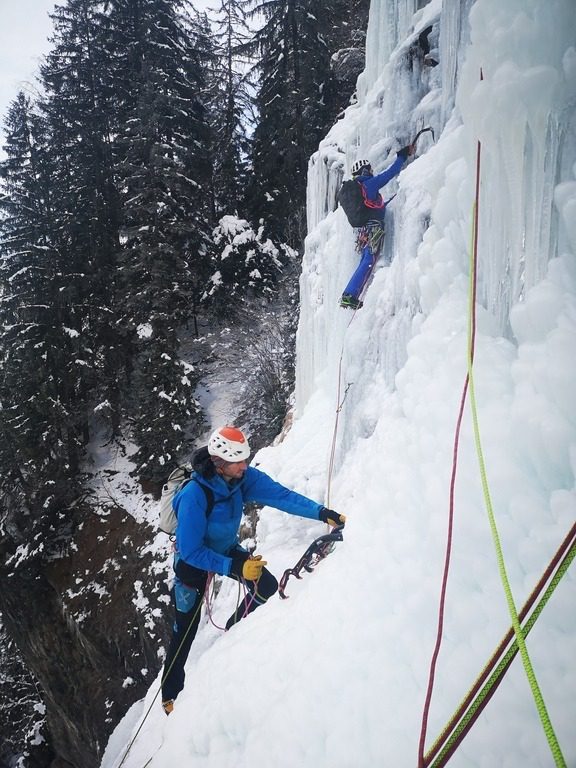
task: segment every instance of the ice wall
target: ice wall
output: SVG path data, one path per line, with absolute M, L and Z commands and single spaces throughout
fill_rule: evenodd
M 365 155 L 379 171 L 394 161 L 396 150 L 409 142 L 420 127 L 431 125 L 438 136 L 441 129 L 441 67 L 428 65 L 419 42 L 420 35 L 430 27 L 428 39 L 433 51 L 438 45 L 441 1 L 434 0 L 403 25 L 389 22 L 393 18 L 406 18 L 409 5 L 403 0 L 397 3 L 371 3 L 366 72 L 359 80 L 359 100 L 334 127 L 310 161 L 308 181 L 308 235 L 301 288 L 301 318 L 298 339 L 298 354 L 301 361 L 296 386 L 297 412 L 301 409 L 314 390 L 316 377 L 325 374 L 334 376 L 334 352 L 348 319 L 338 307 L 338 298 L 357 260 L 352 232 L 341 210 L 334 212 L 337 191 L 352 162 Z M 419 190 L 409 204 L 415 229 L 404 229 L 396 239 L 394 211 L 401 211 L 406 204 L 405 192 L 402 188 L 390 208 L 382 264 L 395 261 L 392 278 L 388 282 L 386 303 L 398 305 L 396 328 L 392 330 L 382 314 L 382 332 L 391 338 L 389 344 L 376 346 L 391 361 L 383 370 L 389 382 L 403 360 L 408 328 L 417 300 L 413 285 L 400 286 L 405 282 L 402 273 L 420 240 L 430 213 L 430 200 L 428 190 Z M 378 64 L 381 58 L 380 40 L 397 41 L 400 29 L 404 35 L 387 60 Z M 419 144 L 421 152 L 431 146 L 430 134 L 425 134 Z M 399 190 L 397 181 L 387 186 L 387 198 Z
M 440 1 L 434 0 L 410 16 L 417 3 L 406 0 L 374 1 L 371 6 L 366 69 L 358 84 L 359 100 L 330 132 L 310 162 L 308 186 L 308 237 L 302 281 L 302 313 L 298 343 L 297 412 L 301 412 L 320 375 L 334 376 L 334 350 L 338 348 L 347 320 L 337 306 L 339 295 L 356 262 L 352 234 L 341 210 L 334 211 L 338 187 L 355 159 L 365 155 L 379 171 L 394 159 L 396 149 L 403 145 L 424 125 L 431 125 L 437 134 L 434 148 L 427 133 L 419 146 L 419 158 L 400 176 L 399 193 L 389 208 L 383 265 L 392 262 L 385 284 L 378 271 L 368 300 L 382 303 L 382 291 L 394 307 L 394 329 L 382 321 L 382 332 L 387 340 L 385 379 L 389 385 L 405 359 L 405 346 L 413 318 L 428 314 L 445 287 L 444 272 L 463 273 L 468 256 L 477 140 L 482 142 L 482 189 L 480 212 L 482 263 L 478 295 L 502 335 L 513 340 L 509 319 L 511 307 L 544 276 L 548 261 L 558 253 L 558 238 L 563 231 L 554 202 L 555 185 L 573 177 L 574 147 L 574 3 L 569 0 L 516 0 Z M 431 66 L 418 42 L 423 30 L 431 27 L 428 39 L 439 65 Z M 394 182 L 385 190 L 388 196 L 399 189 Z
M 308 186 L 308 234 L 302 270 L 295 420 L 276 445 L 259 451 L 255 462 L 279 481 L 348 515 L 344 539 L 311 575 L 290 582 L 290 601 L 273 600 L 219 638 L 207 622 L 199 630 L 187 668 L 187 684 L 170 719 L 156 706 L 124 767 L 186 765 L 226 768 L 269 764 L 281 768 L 413 768 L 417 763 L 420 722 L 438 616 L 438 598 L 444 561 L 456 421 L 466 374 L 471 227 L 478 140 L 482 145 L 475 386 L 487 475 L 512 591 L 521 606 L 573 523 L 576 506 L 576 180 L 574 0 L 434 0 L 421 8 L 408 0 L 372 1 L 366 71 L 360 81 L 358 101 L 329 133 L 310 163 Z M 443 637 L 431 707 L 427 744 L 438 734 L 510 625 L 485 508 L 469 408 L 464 411 L 454 487 L 454 528 Z M 398 194 L 388 208 L 384 250 L 361 310 L 355 314 L 338 306 L 339 296 L 357 262 L 353 233 L 334 201 L 339 184 L 354 160 L 364 155 L 380 171 L 423 125 L 435 127 L 436 141 L 423 137 L 417 157 L 384 192 Z M 520 663 L 516 662 L 449 764 L 455 768 L 542 768 L 554 764 Z M 528 638 L 529 652 L 568 766 L 576 765 L 574 713 L 576 638 L 574 565 L 559 585 Z M 294 563 L 322 526 L 265 507 L 257 525 L 256 544 L 277 576 Z M 236 586 L 225 579 L 216 604 L 216 623 L 223 624 L 236 603 Z M 145 707 L 153 705 L 158 686 L 152 686 Z M 334 468 L 328 463 L 334 438 Z
M 372 2 L 366 69 L 358 84 L 358 100 L 323 141 L 310 163 L 308 186 L 308 233 L 301 280 L 301 314 L 297 340 L 296 415 L 301 429 L 322 411 L 327 450 L 337 420 L 330 502 L 383 533 L 379 550 L 386 564 L 395 553 L 427 577 L 440 571 L 452 437 L 466 366 L 467 303 L 477 152 L 481 146 L 476 359 L 480 408 L 493 499 L 503 531 L 514 594 L 519 603 L 533 586 L 574 519 L 576 457 L 576 355 L 576 4 L 571 0 L 434 0 L 421 9 L 401 1 Z M 449 660 L 442 662 L 441 678 L 466 668 L 472 655 L 489 653 L 482 626 L 507 622 L 492 558 L 468 414 L 457 504 L 461 553 L 475 541 L 466 556 L 458 555 L 452 578 L 463 598 L 449 624 Z M 395 152 L 425 124 L 434 127 L 437 140 L 423 139 L 416 158 L 384 192 L 397 194 L 387 212 L 385 247 L 361 310 L 354 315 L 338 306 L 339 297 L 357 263 L 353 232 L 334 202 L 339 184 L 356 158 L 367 157 L 378 172 L 394 160 Z M 575 685 L 568 660 L 576 651 L 574 620 L 565 625 L 556 606 L 531 641 L 555 717 L 576 761 L 575 744 L 565 737 Z M 544 766 L 549 758 L 521 668 L 504 698 L 518 722 L 519 752 L 510 756 L 510 765 Z M 503 710 L 496 707 L 486 717 L 487 729 L 469 738 L 476 747 L 505 740 Z M 494 750 L 460 765 L 503 765 L 502 751 Z M 464 693 L 441 683 L 446 711 Z M 422 34 L 428 29 L 429 52 L 421 48 Z M 393 588 L 385 604 L 399 606 Z M 408 638 L 423 630 L 416 618 Z M 421 691 L 423 669 L 413 674 Z M 413 587 L 410 573 L 398 578 Z
M 467 149 L 476 139 L 482 142 L 482 182 L 481 221 L 483 266 L 480 286 L 482 303 L 497 320 L 499 332 L 510 336 L 509 317 L 511 306 L 545 276 L 548 261 L 557 254 L 558 222 L 553 198 L 555 187 L 562 179 L 574 157 L 574 106 L 576 95 L 576 79 L 566 68 L 566 60 L 573 60 L 575 42 L 574 3 L 544 3 L 535 1 L 509 0 L 505 3 L 493 1 L 476 4 L 471 12 L 472 44 L 469 48 L 458 91 L 457 104 L 466 133 Z

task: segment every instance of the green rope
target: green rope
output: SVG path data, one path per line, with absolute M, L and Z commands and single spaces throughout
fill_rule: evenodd
M 469 725 L 480 712 L 489 696 L 499 684 L 518 651 L 518 643 L 515 639 L 510 647 L 469 706 L 441 749 L 433 761 L 429 763 L 426 755 L 425 761 L 428 768 L 443 768 L 452 753 L 467 730 Z M 576 543 L 573 542 L 547 588 L 537 604 L 522 630 L 523 639 L 527 637 L 560 581 L 567 571 L 576 556 Z M 428 754 L 433 753 L 437 747 L 439 741 L 446 736 L 448 728 L 445 728 L 429 750 Z
M 481 444 L 473 374 L 473 352 L 471 344 L 472 330 L 475 317 L 475 287 L 477 256 L 476 242 L 471 254 L 468 326 L 468 352 L 467 356 L 471 410 L 473 422 L 475 445 L 478 459 L 484 498 L 497 558 L 499 573 L 505 593 L 508 608 L 523 663 L 544 731 L 557 767 L 566 768 L 566 764 L 548 714 L 544 700 L 535 675 L 522 632 L 505 565 L 501 543 L 494 514 L 486 472 L 486 467 Z M 477 224 L 477 204 L 474 205 L 475 237 L 478 233 Z

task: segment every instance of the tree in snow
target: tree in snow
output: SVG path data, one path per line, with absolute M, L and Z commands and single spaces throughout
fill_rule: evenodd
M 46 726 L 45 709 L 36 682 L 24 665 L 17 648 L 5 632 L 0 619 L 0 709 L 2 716 L 0 727 L 0 768 L 10 768 L 21 765 L 27 768 L 45 768 L 53 762 L 54 754 L 50 746 Z
M 247 177 L 247 158 L 249 151 L 249 141 L 247 131 L 253 120 L 253 97 L 248 75 L 248 60 L 241 52 L 250 35 L 245 16 L 244 3 L 234 0 L 220 0 L 211 24 L 212 30 L 209 39 L 209 50 L 212 57 L 209 80 L 210 110 L 213 133 L 213 180 L 215 211 L 218 217 L 226 211 L 237 212 L 242 208 Z
M 162 329 L 157 336 L 152 326 L 144 326 L 139 329 L 141 342 L 135 362 L 131 392 L 129 396 L 129 408 L 134 438 L 139 450 L 132 458 L 136 465 L 136 473 L 142 478 L 161 484 L 181 456 L 189 453 L 192 441 L 202 426 L 201 410 L 194 394 L 199 375 L 195 368 L 179 359 L 177 352 L 167 352 L 179 349 L 179 341 L 177 337 L 170 338 L 166 329 Z
M 60 495 L 68 499 L 74 496 L 74 484 L 71 479 L 77 471 L 82 445 L 86 437 L 85 409 L 86 361 L 90 356 L 80 336 L 81 318 L 77 289 L 66 264 L 63 238 L 54 205 L 54 168 L 46 148 L 46 124 L 32 109 L 28 100 L 21 93 L 12 104 L 7 121 L 6 159 L 0 166 L 4 192 L 0 205 L 4 213 L 0 225 L 0 282 L 2 298 L 0 305 L 0 342 L 1 372 L 0 376 L 1 488 L 13 501 L 17 499 L 36 516 L 57 504 Z M 14 513 L 20 505 L 12 503 L 6 507 Z
M 126 63 L 132 66 L 131 77 L 136 93 L 121 136 L 116 139 L 116 172 L 122 204 L 120 268 L 125 318 L 133 328 L 155 316 L 177 321 L 188 314 L 193 303 L 198 274 L 202 273 L 205 244 L 210 227 L 210 191 L 205 188 L 210 179 L 210 130 L 205 106 L 199 96 L 205 85 L 202 63 L 182 17 L 184 3 L 174 0 L 155 0 L 146 4 L 138 3 L 139 14 L 125 31 L 122 47 L 125 51 Z M 132 9 L 135 0 L 116 3 L 115 13 Z M 113 20 L 116 25 L 125 16 Z
M 44 94 L 40 106 L 48 127 L 49 150 L 53 165 L 54 206 L 63 240 L 61 257 L 65 264 L 67 289 L 74 294 L 75 316 L 70 326 L 77 333 L 90 338 L 92 354 L 84 357 L 85 372 L 98 381 L 99 399 L 106 399 L 111 405 L 109 410 L 114 430 L 119 424 L 118 392 L 125 377 L 126 359 L 123 336 L 116 321 L 117 248 L 120 205 L 113 169 L 113 143 L 117 128 L 114 118 L 117 100 L 111 86 L 108 44 L 110 29 L 102 4 L 91 0 L 68 0 L 64 5 L 56 7 L 51 17 L 54 25 L 53 48 L 40 70 Z
M 265 236 L 263 223 L 256 231 L 246 220 L 229 215 L 222 217 L 213 232 L 213 272 L 209 280 L 203 299 L 220 317 L 233 317 L 256 297 L 272 298 L 276 290 L 278 278 L 282 270 L 283 257 L 291 250 L 285 245 L 277 246 Z
M 131 343 L 130 393 L 126 400 L 127 414 L 139 444 L 138 469 L 147 479 L 162 477 L 182 443 L 182 434 L 175 431 L 174 424 L 194 426 L 198 411 L 189 382 L 183 386 L 177 329 L 193 314 L 207 273 L 206 244 L 211 225 L 211 133 L 203 97 L 206 76 L 192 21 L 186 14 L 182 0 L 155 0 L 145 3 L 134 0 L 114 0 L 110 22 L 114 32 L 111 45 L 115 53 L 112 77 L 117 86 L 124 83 L 118 112 L 125 117 L 114 145 L 115 169 L 122 207 L 117 302 L 120 307 L 120 324 Z M 143 327 L 152 329 L 150 334 L 138 332 Z
M 258 57 L 256 65 L 260 83 L 257 96 L 258 120 L 254 133 L 252 158 L 254 172 L 247 192 L 251 216 L 256 219 L 263 217 L 272 231 L 295 246 L 299 246 L 304 236 L 304 207 L 308 159 L 333 121 L 340 106 L 340 96 L 335 97 L 333 91 L 343 88 L 334 83 L 330 67 L 331 55 L 340 48 L 345 36 L 352 33 L 350 4 L 335 0 L 319 5 L 311 0 L 249 0 L 252 17 L 265 19 L 247 49 Z

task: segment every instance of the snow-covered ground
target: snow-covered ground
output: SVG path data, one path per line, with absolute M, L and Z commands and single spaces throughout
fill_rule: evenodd
M 289 601 L 275 599 L 225 635 L 205 617 L 189 658 L 186 685 L 169 719 L 160 709 L 157 680 L 145 700 L 134 706 L 110 740 L 101 768 L 118 768 L 136 729 L 142 727 L 123 763 L 127 768 L 185 765 L 236 768 L 263 765 L 279 768 L 400 768 L 416 765 L 429 666 L 435 642 L 447 530 L 456 423 L 466 376 L 470 250 L 478 141 L 481 145 L 478 259 L 478 292 L 474 379 L 486 476 L 514 600 L 520 608 L 575 520 L 576 416 L 576 125 L 576 5 L 570 0 L 434 0 L 414 14 L 416 0 L 372 1 L 366 70 L 359 80 L 359 100 L 323 141 L 309 168 L 309 233 L 302 271 L 295 421 L 283 442 L 257 454 L 258 465 L 282 482 L 321 501 L 348 515 L 345 538 L 314 572 L 288 584 Z M 510 624 L 483 494 L 469 403 L 461 429 L 454 497 L 454 527 L 443 636 L 430 712 L 427 745 L 435 739 Z M 339 309 L 338 298 L 356 263 L 353 235 L 341 210 L 332 211 L 338 185 L 354 160 L 365 155 L 381 170 L 424 124 L 435 128 L 436 142 L 423 136 L 416 158 L 385 193 L 399 192 L 389 209 L 385 250 L 360 312 Z M 519 657 L 450 764 L 456 766 L 543 768 L 555 764 Z M 526 642 L 532 665 L 567 766 L 576 765 L 576 641 L 575 582 L 573 568 L 561 581 Z M 279 577 L 323 527 L 266 508 L 258 527 L 258 549 Z M 213 607 L 213 622 L 220 627 L 236 602 L 236 587 L 226 583 Z M 429 39 L 438 67 L 425 66 L 414 41 L 431 24 Z M 338 410 L 334 472 L 327 472 Z

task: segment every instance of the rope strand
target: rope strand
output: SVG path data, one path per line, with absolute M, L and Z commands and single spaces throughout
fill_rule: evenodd
M 327 474 L 327 485 L 325 506 L 330 508 L 331 483 L 334 468 L 335 452 L 339 423 L 339 416 L 351 384 L 347 385 L 343 396 L 341 399 L 342 375 L 342 369 L 344 350 L 344 342 L 343 342 L 339 359 L 338 372 L 337 397 L 336 399 L 337 405 L 335 413 L 335 419 L 330 452 L 329 463 Z M 347 325 L 345 334 L 356 316 L 357 310 L 354 310 L 353 314 Z
M 527 678 L 529 682 L 543 728 L 557 768 L 565 768 L 566 764 L 550 719 L 528 652 L 520 624 L 506 569 L 501 542 L 495 518 L 487 477 L 486 467 L 481 444 L 474 380 L 472 346 L 469 344 L 468 363 L 468 370 L 470 402 L 474 432 L 474 437 L 485 504 L 497 558 L 499 572 L 508 608 Z M 478 140 L 477 147 L 476 192 L 474 223 L 474 245 L 472 253 L 472 267 L 470 274 L 469 309 L 470 325 L 475 324 L 478 250 L 478 237 L 479 231 L 478 222 L 481 144 Z
M 115 768 L 121 768 L 127 758 L 129 753 L 150 713 L 161 691 L 162 686 L 171 670 L 181 650 L 200 610 L 202 605 L 202 598 L 198 602 L 198 606 L 177 650 L 171 663 L 162 678 L 160 686 L 133 737 L 129 743 L 127 748 L 120 762 Z
M 518 647 L 514 640 L 514 630 L 511 626 L 478 677 L 474 682 L 455 712 L 441 732 L 424 757 L 424 764 L 430 767 L 432 759 L 439 755 L 433 766 L 437 768 L 445 764 L 466 735 L 502 680 L 514 657 Z M 557 585 L 576 555 L 576 522 L 557 551 L 519 613 L 520 621 L 525 620 L 545 586 L 549 585 L 523 628 L 524 637 L 528 634 Z M 496 669 L 497 673 L 490 675 L 512 641 L 512 645 L 503 659 L 509 659 L 509 663 L 502 667 L 502 660 Z M 492 690 L 485 693 L 480 700 L 482 687 L 488 678 L 486 686 Z M 510 656 L 510 651 L 515 648 L 514 654 Z
M 433 765 L 437 768 L 444 765 L 477 718 L 519 650 L 544 731 L 557 767 L 565 768 L 565 762 L 548 714 L 526 647 L 525 638 L 552 592 L 547 590 L 545 600 L 532 615 L 526 628 L 522 629 L 510 587 L 490 495 L 484 458 L 481 444 L 473 376 L 474 354 L 475 349 L 479 219 L 479 206 L 481 155 L 481 143 L 477 141 L 475 197 L 472 220 L 473 221 L 469 290 L 467 362 L 467 374 L 462 395 L 456 430 L 450 491 L 450 504 L 445 561 L 441 592 L 436 643 L 431 662 L 418 751 L 418 768 L 425 768 L 439 748 L 453 722 L 469 704 L 472 697 L 476 698 L 464 715 Z M 441 646 L 447 585 L 451 554 L 454 513 L 454 488 L 457 464 L 458 445 L 465 401 L 468 393 L 471 409 L 475 444 L 484 498 L 497 557 L 499 571 L 512 623 L 510 635 L 515 637 L 514 644 L 505 658 L 509 659 L 505 665 L 500 664 L 497 673 L 493 673 L 489 681 L 478 694 L 478 689 L 490 668 L 485 668 L 458 710 L 426 755 L 424 755 L 426 734 L 434 682 L 436 665 Z
M 437 663 L 441 648 L 443 633 L 447 588 L 451 557 L 455 511 L 455 488 L 461 430 L 464 412 L 469 386 L 469 373 L 467 373 L 462 391 L 455 431 L 449 495 L 449 507 L 445 559 L 440 594 L 436 640 L 429 669 L 429 675 L 426 695 L 423 709 L 421 729 L 418 751 L 418 768 L 424 768 L 425 764 L 424 754 L 426 737 Z M 470 254 L 474 253 L 477 246 L 477 221 L 479 193 L 480 165 L 481 146 L 479 141 L 477 146 L 475 200 L 472 213 L 472 224 L 470 244 Z M 473 360 L 474 356 L 476 336 L 476 322 L 475 313 L 468 312 L 467 339 L 467 358 Z M 476 260 L 473 259 L 470 275 L 469 293 L 474 304 L 476 300 L 477 272 Z
M 553 756 L 555 764 L 559 768 L 566 768 L 566 764 L 546 707 L 529 655 L 520 623 L 509 580 L 504 559 L 502 547 L 493 509 L 480 437 L 472 367 L 470 363 L 470 401 L 473 417 L 474 433 L 482 483 L 483 493 L 498 564 L 498 568 L 507 603 L 508 609 L 525 671 L 543 728 Z

